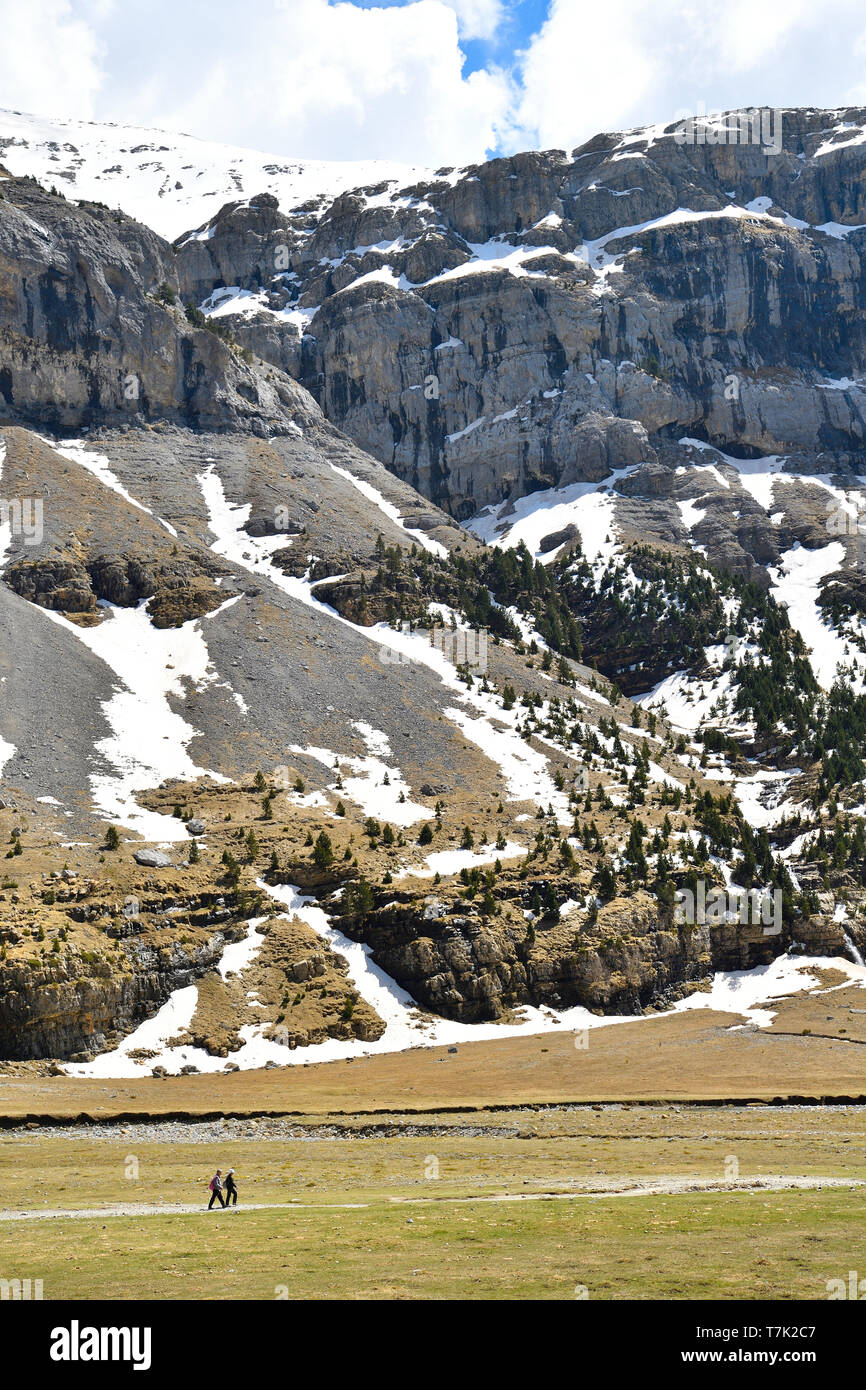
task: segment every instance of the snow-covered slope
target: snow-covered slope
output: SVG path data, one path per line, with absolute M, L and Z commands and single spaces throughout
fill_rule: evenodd
M 202 140 L 186 135 L 122 125 L 47 119 L 0 109 L 0 162 L 15 176 L 30 176 L 70 198 L 98 201 L 125 211 L 169 240 L 204 222 L 228 202 L 268 191 L 287 211 L 311 199 L 329 201 L 343 191 L 392 181 L 401 187 L 430 176 L 425 168 L 376 160 L 346 162 L 305 161 Z

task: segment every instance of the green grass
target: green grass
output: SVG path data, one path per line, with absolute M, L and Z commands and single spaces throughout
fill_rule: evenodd
M 866 1116 L 854 1108 L 840 1113 L 698 1110 L 662 1114 L 637 1107 L 598 1114 L 586 1110 L 548 1113 L 509 1112 L 491 1117 L 452 1117 L 498 1127 L 512 1125 L 526 1137 L 450 1132 L 447 1123 L 438 1135 L 303 1140 L 230 1138 L 213 1143 L 140 1143 L 133 1133 L 90 1140 L 78 1131 L 70 1138 L 0 1133 L 1 1206 L 8 1208 L 87 1208 L 129 1202 L 207 1203 L 207 1182 L 217 1166 L 236 1168 L 242 1201 L 276 1203 L 292 1201 L 378 1201 L 389 1197 L 478 1195 L 539 1190 L 565 1191 L 585 1183 L 674 1176 L 724 1180 L 729 1156 L 736 1157 L 740 1179 L 778 1173 L 866 1180 Z M 438 1163 L 438 1179 L 431 1180 L 428 1159 Z
M 578 1286 L 585 1286 L 591 1299 L 826 1298 L 826 1280 L 844 1276 L 855 1265 L 859 1239 L 853 1217 L 862 1200 L 858 1193 L 834 1192 L 717 1195 L 532 1202 L 472 1207 L 379 1203 L 365 1210 L 308 1210 L 21 1223 L 3 1230 L 0 1259 L 7 1276 L 43 1278 L 45 1298 L 273 1299 L 283 1287 L 291 1298 L 573 1299 Z
M 578 1285 L 597 1299 L 825 1298 L 827 1281 L 858 1267 L 859 1221 L 864 1189 L 732 1192 L 505 1201 L 471 1201 L 486 1196 L 573 1193 L 577 1187 L 679 1177 L 724 1182 L 731 1156 L 743 1181 L 772 1174 L 866 1179 L 866 1113 L 860 1108 L 681 1107 L 669 1109 L 625 1106 L 420 1117 L 441 1131 L 432 1135 L 365 1134 L 350 1120 L 345 1138 L 286 1139 L 242 1134 L 231 1127 L 215 1142 L 143 1142 L 135 1127 L 96 1139 L 80 1128 L 51 1138 L 38 1131 L 0 1133 L 1 1206 L 10 1209 L 88 1209 L 127 1203 L 207 1203 L 207 1180 L 217 1165 L 238 1170 L 241 1201 L 239 1211 L 0 1222 L 0 1277 L 43 1279 L 45 1298 L 273 1299 L 281 1285 L 292 1298 L 574 1298 Z M 245 1211 L 243 1203 L 299 1203 L 291 1210 Z

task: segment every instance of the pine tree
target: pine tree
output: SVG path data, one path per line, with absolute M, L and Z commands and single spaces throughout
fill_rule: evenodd
M 315 842 L 313 857 L 314 862 L 319 869 L 325 870 L 333 863 L 334 857 L 332 843 L 326 831 L 321 830 Z

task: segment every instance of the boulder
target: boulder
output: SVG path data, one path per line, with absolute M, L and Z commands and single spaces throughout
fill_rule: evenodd
M 133 858 L 139 865 L 150 868 L 165 868 L 171 866 L 171 858 L 163 852 L 149 849 L 134 851 Z

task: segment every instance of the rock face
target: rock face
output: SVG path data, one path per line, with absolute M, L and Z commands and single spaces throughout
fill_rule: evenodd
M 675 127 L 598 136 L 577 150 L 528 153 L 459 171 L 442 170 L 434 181 L 392 193 L 366 189 L 339 196 L 325 211 L 281 214 L 267 197 L 224 209 L 206 228 L 178 243 L 177 272 L 182 295 L 220 304 L 240 342 L 306 384 L 331 420 L 404 479 L 462 520 L 490 503 L 546 487 L 599 479 L 612 469 L 655 460 L 658 448 L 685 433 L 742 455 L 805 451 L 844 469 L 862 452 L 866 438 L 866 341 L 866 145 L 854 137 L 866 127 L 866 109 L 785 111 L 781 119 L 781 152 L 744 142 L 685 143 Z
M 26 179 L 4 179 L 0 191 L 0 410 L 58 432 L 76 431 L 94 422 L 139 423 L 161 419 L 201 427 L 248 430 L 262 435 L 284 432 L 295 414 L 304 415 L 301 393 L 277 372 L 261 373 L 218 336 L 192 324 L 176 301 L 177 277 L 172 248 L 153 233 L 121 214 L 95 204 L 75 207 Z
M 678 925 L 647 895 L 641 892 L 606 906 L 592 927 L 581 921 L 545 922 L 529 936 L 523 924 L 427 909 L 422 912 L 393 904 L 369 916 L 357 936 L 372 945 L 375 961 L 424 1007 L 441 1016 L 468 1023 L 493 1020 L 524 1004 L 561 1009 L 578 1005 L 600 1014 L 641 1014 L 648 1008 L 667 1008 L 717 971 L 749 970 L 766 964 L 795 944 L 789 931 L 767 936 L 761 924 Z M 828 915 L 817 915 L 796 928 L 797 948 L 811 956 L 847 956 L 843 928 Z
M 833 141 L 865 113 L 792 113 L 783 152 L 680 145 L 670 132 L 601 137 L 570 156 L 553 150 L 440 175 L 400 194 L 380 185 L 292 211 L 263 195 L 232 204 L 173 248 L 119 213 L 70 204 L 23 179 L 0 178 L 0 451 L 4 512 L 0 512 L 0 774 L 14 801 L 0 818 L 8 865 L 0 887 L 0 1055 L 81 1057 L 110 1046 L 177 988 L 203 976 L 189 1037 L 228 1059 L 246 1026 L 282 1047 L 381 1036 L 384 1027 L 331 944 L 280 915 L 244 978 L 207 973 L 238 920 L 258 918 L 261 873 L 321 899 L 341 886 L 334 913 L 420 1005 L 463 1022 L 499 1018 L 523 1004 L 627 1014 L 671 1003 L 717 968 L 740 969 L 770 961 L 791 939 L 678 925 L 665 905 L 664 842 L 680 875 L 705 862 L 696 840 L 770 871 L 770 837 L 754 846 L 715 783 L 744 776 L 742 752 L 795 765 L 793 752 L 769 750 L 763 692 L 745 751 L 712 726 L 702 752 L 662 715 L 626 705 L 596 672 L 641 695 L 674 675 L 721 670 L 710 653 L 757 645 L 758 590 L 728 589 L 667 552 L 690 547 L 761 584 L 786 550 L 824 546 L 842 482 L 863 473 L 865 141 Z M 492 629 L 483 681 L 386 647 L 379 624 L 447 625 L 451 616 Z M 531 540 L 553 569 L 491 551 L 454 523 L 495 502 L 499 512 L 474 526 L 488 540 L 529 518 L 522 494 L 574 486 L 586 512 L 551 504 Z M 522 868 L 461 868 L 443 909 L 404 882 L 458 847 L 494 845 Z M 826 955 L 851 948 L 830 903 L 796 905 L 797 941 Z M 186 846 L 170 856 L 107 837 L 106 812 L 128 831 Z M 807 746 L 795 766 L 813 805 L 820 750 Z M 776 628 L 781 691 L 802 672 Z M 28 499 L 46 504 L 35 535 L 13 519 Z M 796 455 L 783 481 L 780 458 L 738 468 L 769 449 Z M 116 888 L 93 889 L 95 864 L 109 863 Z M 861 593 L 853 576 L 834 601 L 841 611 Z M 44 439 L 72 429 L 89 432 L 87 443 Z M 855 549 L 848 528 L 825 562 Z M 658 898 L 640 840 L 656 855 Z M 811 819 L 785 824 L 788 845 Z M 815 885 L 826 886 L 818 845 Z
M 160 949 L 138 942 L 127 944 L 126 970 L 114 970 L 106 960 L 69 959 L 62 964 L 45 961 L 38 965 L 4 963 L 0 996 L 0 1056 L 16 1060 L 49 1057 L 83 1060 L 104 1050 L 164 1004 L 173 990 L 186 986 L 212 968 L 225 948 L 225 936 L 216 931 L 206 943 L 188 951 L 178 943 Z
M 432 918 L 395 904 L 374 913 L 364 922 L 362 938 L 373 947 L 375 961 L 425 1007 L 436 1013 L 465 1023 L 497 1019 L 508 1010 L 526 1004 L 562 1008 L 579 1005 L 600 1013 L 641 1013 L 646 1006 L 659 1006 L 688 992 L 688 985 L 706 978 L 711 968 L 709 929 L 675 925 L 660 918 L 658 906 L 640 893 L 634 899 L 611 904 L 593 927 L 577 928 L 573 922 L 546 923 L 529 935 L 524 924 L 451 913 Z

